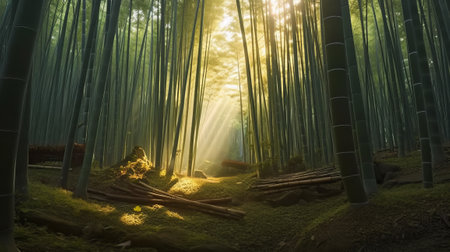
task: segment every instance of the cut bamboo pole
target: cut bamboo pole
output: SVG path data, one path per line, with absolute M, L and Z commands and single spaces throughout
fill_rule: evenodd
M 244 217 L 245 216 L 245 212 L 238 210 L 221 207 L 194 201 L 185 199 L 178 196 L 172 195 L 174 198 L 182 202 L 193 205 L 194 206 L 204 208 L 215 210 L 219 212 L 235 215 L 240 217 Z M 167 194 L 167 193 L 151 186 L 143 182 L 139 182 L 141 185 L 153 191 L 158 192 L 163 194 Z
M 63 169 L 61 167 L 53 166 L 40 165 L 28 164 L 28 168 L 38 169 L 55 170 L 59 170 Z M 72 168 L 69 168 L 69 171 L 72 171 Z
M 298 181 L 281 183 L 277 184 L 271 184 L 263 186 L 255 187 L 253 189 L 266 190 L 274 189 L 291 187 L 303 185 L 309 185 L 320 184 L 331 183 L 339 181 L 342 179 L 340 176 L 335 176 L 333 177 L 328 177 L 322 178 L 310 179 Z
M 138 197 L 134 196 L 129 196 L 113 194 L 92 189 L 88 189 L 89 194 L 94 194 L 93 198 L 99 200 L 103 197 L 107 200 L 111 200 L 129 203 L 138 204 L 149 205 L 158 204 L 168 206 L 183 207 L 193 209 L 202 212 L 223 217 L 235 219 L 239 219 L 244 218 L 245 212 L 237 210 L 220 207 L 200 202 L 185 199 L 180 197 L 174 196 L 174 198 L 170 198 L 170 196 L 165 196 L 165 199 L 147 198 Z M 98 197 L 99 194 L 102 197 Z

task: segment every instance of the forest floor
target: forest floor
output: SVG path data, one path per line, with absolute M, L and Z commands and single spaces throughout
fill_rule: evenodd
M 112 202 L 108 203 L 91 200 L 73 199 L 71 191 L 58 189 L 59 171 L 47 170 L 30 170 L 29 199 L 21 203 L 17 210 L 15 233 L 17 245 L 21 251 L 119 251 L 123 249 L 130 251 L 450 251 L 450 167 L 447 163 L 435 171 L 437 182 L 433 189 L 423 189 L 421 184 L 420 153 L 415 152 L 403 158 L 398 158 L 387 155 L 378 158 L 381 162 L 400 166 L 401 170 L 372 197 L 367 205 L 355 207 L 349 205 L 344 194 L 322 199 L 285 206 L 273 207 L 247 188 L 256 180 L 253 172 L 230 177 L 201 179 L 181 177 L 169 186 L 167 182 L 156 177 L 148 182 L 154 186 L 193 199 L 232 197 L 233 201 L 228 207 L 245 211 L 247 216 L 240 220 L 232 220 L 213 216 L 191 210 L 157 205 L 149 206 Z M 95 169 L 90 178 L 90 188 L 104 189 L 116 179 L 108 171 Z M 82 232 L 73 232 L 33 220 L 36 215 L 53 218 L 70 226 L 82 227 Z M 71 171 L 70 188 L 75 186 L 78 170 Z

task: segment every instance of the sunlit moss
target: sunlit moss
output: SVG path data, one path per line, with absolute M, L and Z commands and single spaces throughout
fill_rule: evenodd
M 169 210 L 168 210 L 165 212 L 167 216 L 178 219 L 183 220 L 184 220 L 184 217 L 177 213 Z
M 151 206 L 145 206 L 145 208 L 152 211 L 156 211 L 162 208 L 164 208 L 164 206 L 157 204 L 155 204 Z
M 29 186 L 30 196 L 30 200 L 24 203 L 23 207 L 32 209 L 39 205 L 48 205 L 55 206 L 51 209 L 55 212 L 59 212 L 59 208 L 70 207 L 72 211 L 79 214 L 89 212 L 93 214 L 96 213 L 101 213 L 106 215 L 116 211 L 116 208 L 110 205 L 103 205 L 91 202 L 86 201 L 81 199 L 77 199 L 72 197 L 73 193 L 69 191 L 62 189 L 51 187 L 38 183 L 30 183 Z M 55 204 L 56 201 L 59 204 Z
M 101 206 L 98 208 L 98 212 L 105 213 L 103 214 L 108 214 L 114 211 L 115 209 L 116 211 L 116 208 L 109 205 L 105 205 L 107 206 Z
M 187 178 L 182 178 L 170 189 L 170 193 L 179 193 L 185 195 L 190 195 L 196 193 L 204 182 L 200 181 L 196 179 L 185 177 Z
M 144 214 L 140 213 L 138 214 L 134 213 L 128 214 L 130 213 L 124 213 L 120 218 L 121 222 L 127 225 L 139 225 L 143 224 L 146 216 Z

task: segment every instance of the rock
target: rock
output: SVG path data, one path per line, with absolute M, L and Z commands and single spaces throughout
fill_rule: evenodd
M 300 195 L 300 199 L 302 199 L 308 202 L 311 202 L 320 198 L 322 196 L 315 191 L 313 191 L 308 189 L 304 189 L 303 191 L 302 189 L 302 194 Z
M 296 204 L 299 200 L 303 191 L 301 190 L 297 190 L 293 191 L 289 191 L 284 193 L 280 196 L 276 198 L 267 200 L 269 204 L 273 207 L 284 206 L 288 206 Z
M 315 190 L 318 194 L 319 193 L 320 198 L 325 198 L 330 197 L 341 194 L 343 192 L 343 188 L 338 187 L 336 186 L 332 187 L 328 187 L 320 185 L 318 186 L 316 186 Z
M 215 244 L 211 243 L 212 244 L 206 244 L 193 247 L 188 251 L 195 252 L 236 252 L 237 250 L 227 246 L 219 244 Z
M 336 191 L 333 191 L 332 194 L 318 194 L 315 190 L 311 189 L 296 189 L 298 190 L 287 191 L 268 198 L 257 198 L 257 200 L 266 200 L 272 207 L 285 206 L 290 206 L 298 203 L 303 204 L 310 202 L 313 202 L 320 199 L 331 196 L 336 195 Z M 338 192 L 341 193 L 341 191 Z
M 298 203 L 301 197 L 304 192 L 301 189 L 297 190 L 285 192 L 280 196 L 276 198 L 272 199 L 269 199 L 268 202 L 271 206 L 275 207 L 282 206 L 290 206 L 295 204 Z
M 396 180 L 391 180 L 387 181 L 384 183 L 382 187 L 388 189 L 392 188 L 397 185 L 398 185 L 398 181 Z
M 377 183 L 379 184 L 383 184 L 386 180 L 385 179 L 386 174 L 389 172 L 395 172 L 400 171 L 400 167 L 396 165 L 374 162 L 374 170 L 376 178 Z
M 200 178 L 207 179 L 207 177 L 203 171 L 197 170 L 195 171 L 194 172 L 194 177 L 196 178 Z
M 398 176 L 393 172 L 389 172 L 391 171 L 387 172 L 383 180 L 384 181 L 388 181 L 396 178 Z

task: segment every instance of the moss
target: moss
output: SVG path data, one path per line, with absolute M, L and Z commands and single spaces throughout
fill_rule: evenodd
M 330 209 L 335 209 L 343 204 L 343 197 L 337 197 L 330 200 L 317 202 L 310 204 L 273 208 L 262 202 L 249 201 L 253 193 L 247 190 L 249 186 L 255 179 L 254 174 L 245 174 L 231 177 L 206 179 L 186 178 L 171 179 L 177 183 L 171 186 L 167 186 L 167 181 L 163 181 L 160 176 L 154 175 L 148 178 L 148 183 L 162 189 L 175 189 L 186 180 L 194 181 L 198 186 L 197 190 L 185 196 L 194 199 L 217 198 L 228 196 L 238 199 L 243 205 L 232 207 L 243 210 L 247 213 L 243 220 L 236 221 L 208 215 L 196 211 L 165 207 L 157 205 L 151 206 L 139 206 L 128 204 L 114 203 L 108 204 L 74 199 L 71 192 L 42 184 L 36 180 L 36 172 L 31 172 L 30 199 L 21 206 L 22 211 L 29 209 L 40 210 L 70 220 L 75 220 L 81 225 L 86 225 L 93 222 L 112 226 L 128 234 L 116 243 L 122 242 L 133 236 L 159 235 L 166 236 L 170 234 L 180 241 L 183 247 L 188 248 L 202 244 L 219 243 L 244 251 L 276 250 L 280 243 L 289 240 L 297 233 Z M 109 178 L 103 178 L 102 172 L 95 172 L 91 178 L 91 186 L 103 188 L 111 184 Z M 92 251 L 103 246 L 98 244 L 92 243 Z M 43 174 L 39 173 L 37 177 L 42 178 Z M 183 190 L 179 190 L 177 193 L 183 194 Z M 48 232 L 49 236 L 57 236 Z M 46 176 L 53 177 L 48 172 Z M 53 176 L 57 176 L 56 172 Z
M 422 184 L 411 184 L 398 187 L 392 190 L 383 189 L 381 193 L 378 194 L 371 200 L 373 204 L 390 207 L 393 206 L 398 205 L 404 208 L 411 206 L 416 206 L 420 204 L 420 200 L 433 202 L 437 200 L 441 200 L 450 198 L 450 184 L 437 184 L 434 188 L 430 189 L 424 189 Z
M 450 196 L 450 184 L 440 184 L 431 189 L 425 189 L 419 184 L 413 184 L 389 189 L 382 189 L 370 200 L 369 204 L 357 207 L 349 207 L 342 205 L 337 208 L 324 212 L 298 235 L 296 245 L 296 250 L 308 251 L 320 245 L 323 252 L 333 248 L 345 251 L 353 251 L 365 246 L 369 251 L 373 244 L 382 244 L 387 248 L 408 240 L 414 241 L 422 235 L 428 232 L 438 232 L 435 230 L 441 228 L 439 212 L 449 212 L 450 204 L 447 200 Z M 444 241 L 437 240 L 435 246 Z M 404 252 L 409 250 L 403 248 Z
M 405 175 L 416 173 L 421 170 L 421 156 L 420 151 L 416 151 L 405 155 L 407 156 L 399 158 L 395 157 L 392 157 L 381 160 L 380 161 L 384 163 L 395 165 L 399 166 L 401 169 L 401 173 Z
M 250 185 L 255 179 L 255 175 L 253 174 L 244 174 L 236 176 L 231 177 L 215 178 L 201 179 L 193 178 L 180 178 L 178 183 L 172 186 L 170 189 L 172 192 L 184 195 L 192 199 L 220 198 L 223 197 L 232 197 L 245 198 L 249 193 L 247 190 Z M 196 189 L 190 193 L 186 193 L 182 190 L 183 186 L 183 183 L 186 183 L 187 190 L 189 190 L 189 184 L 193 184 Z
M 45 228 L 31 225 L 24 226 L 18 225 L 20 226 L 16 226 L 14 232 L 17 245 L 20 250 L 25 252 L 30 251 L 36 252 L 43 251 L 107 251 L 107 246 L 99 243 L 95 244 L 78 237 L 61 235 L 60 234 L 48 233 Z
M 435 208 L 439 205 L 449 205 L 443 201 L 450 198 L 450 184 L 437 185 L 431 190 L 422 189 L 422 185 L 415 184 L 392 188 L 391 190 L 381 189 L 370 201 L 369 205 L 358 208 L 350 207 L 343 195 L 303 205 L 299 204 L 287 207 L 272 208 L 263 202 L 252 201 L 253 192 L 246 190 L 255 179 L 255 174 L 244 174 L 232 177 L 200 179 L 196 178 L 174 177 L 167 179 L 160 174 L 153 174 L 146 179 L 150 185 L 195 199 L 217 198 L 229 196 L 240 201 L 240 205 L 231 207 L 246 211 L 247 215 L 239 221 L 225 219 L 186 209 L 170 208 L 157 205 L 147 206 L 117 203 L 103 203 L 73 199 L 70 191 L 61 190 L 49 185 L 43 185 L 41 180 L 45 178 L 47 183 L 57 185 L 58 172 L 31 171 L 30 199 L 21 206 L 21 212 L 30 209 L 43 211 L 77 222 L 83 226 L 93 222 L 114 227 L 127 235 L 111 244 L 92 243 L 78 237 L 59 249 L 59 241 L 52 248 L 57 251 L 85 250 L 90 251 L 108 251 L 114 245 L 134 237 L 158 236 L 176 240 L 185 249 L 202 244 L 219 243 L 244 251 L 274 251 L 293 241 L 293 237 L 298 237 L 295 241 L 315 235 L 319 239 L 318 233 L 331 234 L 338 232 L 354 235 L 353 230 L 365 229 L 360 234 L 355 231 L 357 239 L 364 240 L 392 229 L 386 223 L 392 223 L 405 211 L 419 213 Z M 18 242 L 23 248 L 40 247 L 44 248 L 46 243 L 51 243 L 52 239 L 57 240 L 60 235 L 46 232 L 44 229 L 26 225 L 18 227 L 16 234 Z M 401 159 L 387 159 L 383 162 L 400 165 L 402 169 L 420 170 L 420 157 L 412 155 Z M 110 173 L 102 171 L 95 171 L 90 178 L 92 188 L 106 188 L 114 181 L 114 177 L 108 177 Z M 37 244 L 41 235 L 43 235 L 42 244 Z M 129 251 L 140 251 L 137 247 Z M 84 249 L 74 249 L 78 246 Z M 72 239 L 70 236 L 63 239 Z M 71 175 L 75 178 L 76 173 Z

